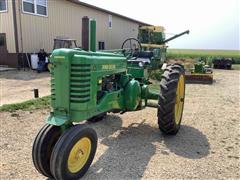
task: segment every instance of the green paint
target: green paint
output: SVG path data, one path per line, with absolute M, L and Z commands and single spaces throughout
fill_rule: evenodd
M 51 63 L 53 64 L 51 86 L 52 84 L 51 90 L 52 94 L 51 96 L 53 112 L 46 121 L 50 124 L 54 124 L 59 126 L 69 122 L 67 121 L 76 122 L 84 120 L 100 113 L 108 111 L 112 109 L 123 109 L 123 94 L 121 89 L 110 93 L 106 93 L 97 104 L 97 94 L 102 85 L 98 82 L 108 75 L 117 74 L 124 79 L 126 78 L 126 60 L 124 56 L 118 54 L 99 52 L 89 52 L 78 50 L 64 49 L 54 50 L 50 59 Z M 121 82 L 119 80 L 119 86 L 122 86 Z
M 134 78 L 141 79 L 139 78 L 144 78 L 144 68 L 131 66 L 128 66 L 127 71 L 128 69 L 128 74 L 131 74 Z
M 141 98 L 141 90 L 139 82 L 133 79 L 128 83 L 128 84 L 125 89 L 124 94 L 125 109 L 129 111 L 131 111 L 136 110 L 136 109 L 140 102 Z
M 96 21 L 94 20 L 90 20 L 90 51 L 96 52 Z
M 53 64 L 51 74 L 51 103 L 53 111 L 47 119 L 47 123 L 59 126 L 66 124 L 70 124 L 73 122 L 79 122 L 85 120 L 101 113 L 110 111 L 114 109 L 122 111 L 134 111 L 139 105 L 142 99 L 146 100 L 147 98 L 155 99 L 159 98 L 148 91 L 148 85 L 144 82 L 148 82 L 144 75 L 145 68 L 137 66 L 130 68 L 133 74 L 127 73 L 127 59 L 121 54 L 102 52 L 87 52 L 82 50 L 70 49 L 59 49 L 53 51 L 50 61 Z M 108 78 L 115 74 L 115 77 L 110 84 L 104 81 Z M 103 82 L 113 87 L 109 89 L 103 89 Z
M 196 63 L 194 65 L 194 73 L 205 73 L 204 63 L 200 62 Z

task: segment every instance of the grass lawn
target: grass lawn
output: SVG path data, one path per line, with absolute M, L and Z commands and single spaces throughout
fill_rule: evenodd
M 29 111 L 33 110 L 38 109 L 50 108 L 50 96 L 45 96 L 47 97 L 44 97 L 27 101 L 20 103 L 13 104 L 9 104 L 1 106 L 0 107 L 0 112 L 13 112 L 17 110 L 22 110 Z
M 232 67 L 232 69 L 236 70 L 240 70 L 240 64 L 233 64 Z
M 168 49 L 168 53 L 167 54 L 168 58 L 188 58 L 205 57 L 228 57 L 233 58 L 239 60 L 240 60 L 240 51 L 238 50 L 210 50 L 186 49 Z

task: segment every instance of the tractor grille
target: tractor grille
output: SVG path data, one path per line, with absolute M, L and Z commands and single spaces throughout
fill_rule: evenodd
M 90 64 L 72 64 L 71 67 L 70 87 L 70 102 L 73 103 L 85 103 L 89 101 L 90 101 L 90 94 L 91 88 L 90 90 L 91 76 L 91 72 L 90 74 L 91 68 Z
M 53 72 L 51 72 L 51 100 L 54 101 L 56 100 L 55 85 L 55 80 L 54 79 Z

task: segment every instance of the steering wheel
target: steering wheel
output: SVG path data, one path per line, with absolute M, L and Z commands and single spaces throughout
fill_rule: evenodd
M 123 53 L 126 58 L 129 59 L 134 60 L 138 58 L 139 54 L 139 53 L 142 49 L 141 43 L 140 43 L 138 39 L 134 38 L 129 38 L 125 40 L 122 45 L 121 49 L 123 49 Z

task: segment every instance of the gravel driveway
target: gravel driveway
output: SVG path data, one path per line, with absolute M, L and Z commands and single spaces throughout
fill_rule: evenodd
M 14 70 L 16 71 L 12 71 L 0 72 L 0 106 L 4 104 L 9 104 L 23 102 L 27 100 L 33 99 L 33 89 L 39 89 L 39 93 L 40 97 L 46 96 L 50 94 L 50 76 L 49 72 L 40 73 L 40 74 L 35 71 L 20 71 Z
M 110 114 L 104 121 L 94 124 L 90 124 L 97 132 L 99 139 L 97 152 L 92 165 L 83 179 L 88 179 L 90 180 L 99 179 L 190 179 L 194 178 L 201 179 L 240 179 L 240 156 L 239 152 L 240 134 L 240 106 L 239 102 L 240 90 L 240 71 L 234 71 L 214 70 L 214 77 L 216 81 L 213 85 L 187 85 L 184 115 L 181 128 L 178 134 L 172 137 L 162 135 L 158 130 L 156 116 L 156 110 L 152 108 L 148 108 L 142 111 L 126 113 L 122 115 L 116 114 Z M 1 161 L 0 166 L 1 174 L 0 179 L 32 180 L 39 179 L 46 179 L 35 170 L 32 163 L 31 154 L 32 143 L 35 136 L 44 123 L 43 121 L 48 113 L 47 109 L 31 112 L 0 113 L 1 119 L 1 138 L 0 145 Z

